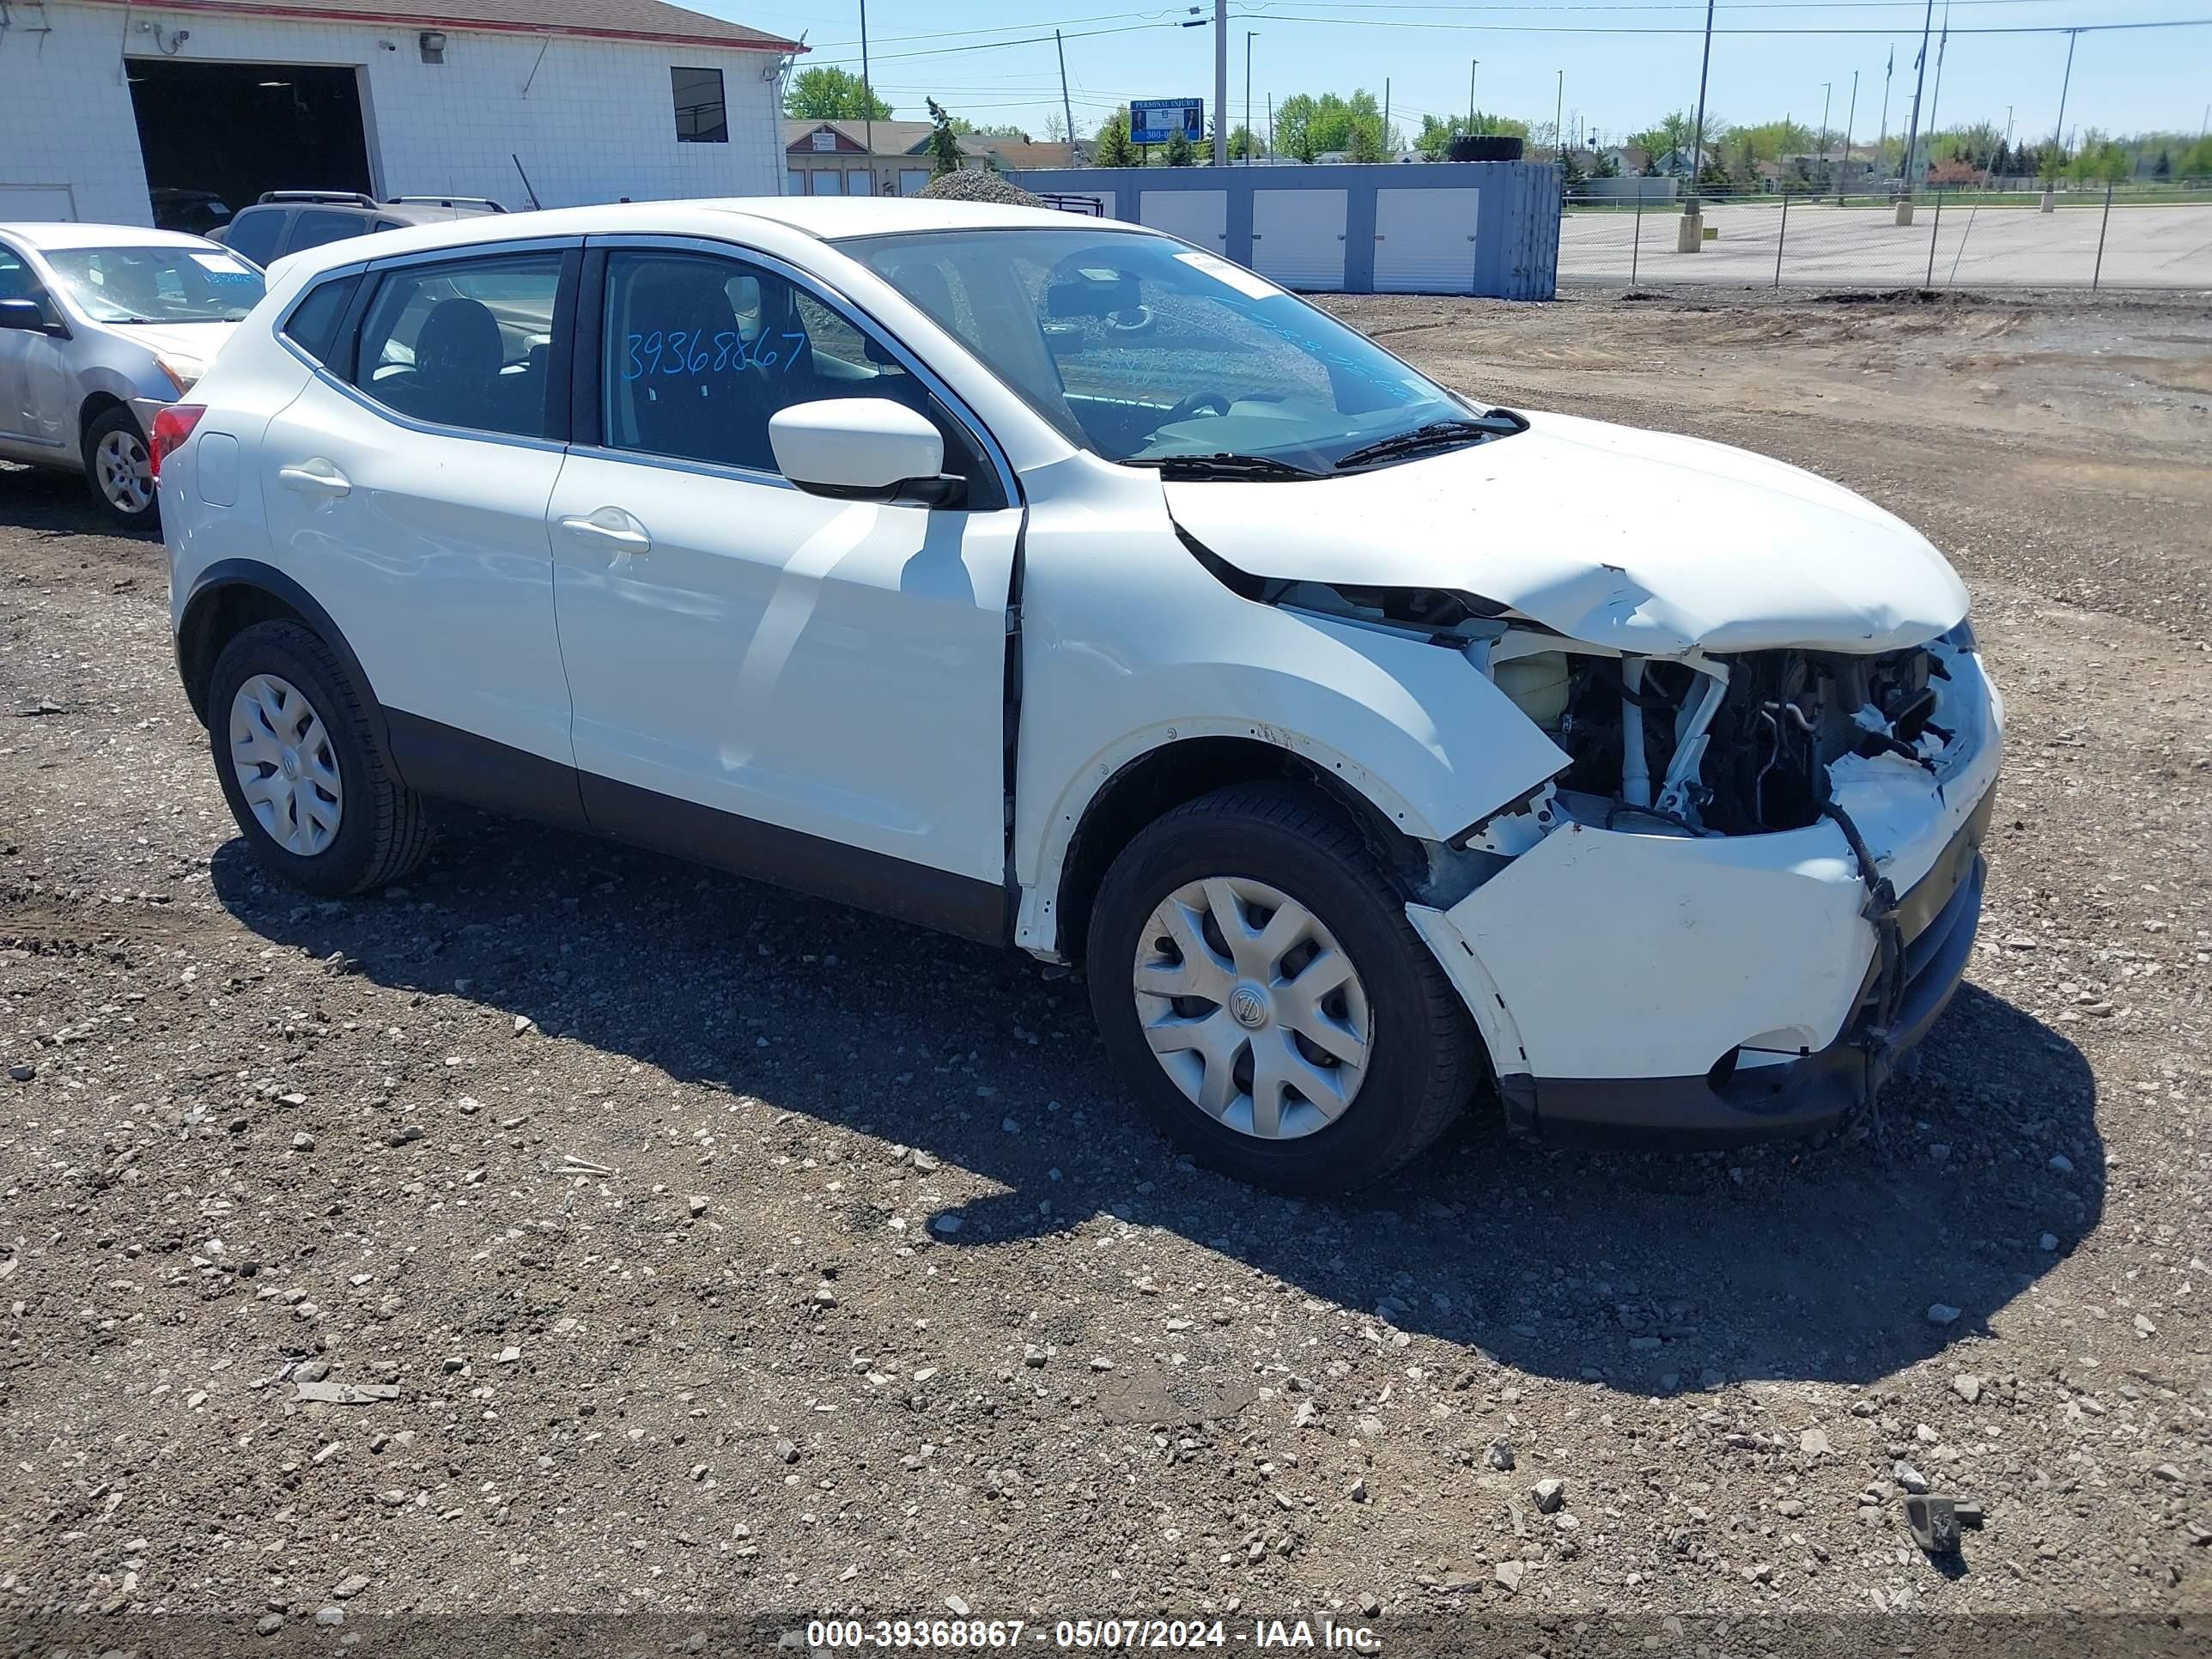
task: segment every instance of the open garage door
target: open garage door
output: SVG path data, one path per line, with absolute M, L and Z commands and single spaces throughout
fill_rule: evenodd
M 127 71 L 156 225 L 203 234 L 270 189 L 306 189 L 372 191 L 358 72 L 352 67 L 189 62 L 129 58 Z

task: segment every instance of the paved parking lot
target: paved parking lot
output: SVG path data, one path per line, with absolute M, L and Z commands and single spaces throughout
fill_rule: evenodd
M 1571 212 L 1563 220 L 1559 259 L 1562 283 L 1626 283 L 1632 270 L 1638 283 L 1772 284 L 1778 244 L 1784 285 L 1919 287 L 1929 280 L 1931 247 L 1935 287 L 2089 287 L 2094 278 L 2116 288 L 2212 289 L 2212 204 L 2114 206 L 2098 273 L 2101 209 L 2074 206 L 2045 216 L 2031 206 L 1976 207 L 1970 199 L 1945 203 L 1939 223 L 1933 203 L 1918 204 L 1914 225 L 1897 226 L 1891 210 L 1792 202 L 1785 226 L 1779 202 L 1708 204 L 1705 224 L 1719 234 L 1692 256 L 1675 252 L 1678 208 L 1654 204 L 1640 216 L 1619 211 Z
M 1601 1612 L 2203 1612 L 2212 1514 L 2206 1218 L 2212 1146 L 2211 625 L 2212 315 L 2186 305 L 1832 305 L 1711 295 L 1538 307 L 1371 297 L 1335 303 L 1400 351 L 1492 399 L 1676 428 L 1820 466 L 1915 520 L 1960 562 L 2013 720 L 1984 933 L 1967 987 L 1878 1120 L 1837 1142 L 1710 1158 L 1597 1157 L 1519 1145 L 1478 1113 L 1409 1176 L 1343 1204 L 1286 1203 L 1178 1164 L 1115 1094 L 1074 980 L 1007 956 L 580 838 L 463 815 L 405 890 L 322 904 L 264 880 L 238 843 L 171 665 L 160 550 L 98 533 L 74 481 L 0 471 L 0 1609 L 221 1610 L 301 1631 L 323 1610 L 576 1610 L 1379 1616 L 1382 1622 Z M 1902 1528 L 1900 1468 L 1988 1510 L 1958 1563 L 1929 1562 Z M 1903 1622 L 1843 1626 L 1856 1651 L 1929 1637 Z M 89 1651 L 132 1644 L 107 1623 L 46 1644 Z

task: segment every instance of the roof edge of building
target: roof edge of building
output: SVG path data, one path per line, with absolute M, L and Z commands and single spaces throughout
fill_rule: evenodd
M 802 43 L 763 35 L 757 39 L 447 16 L 405 9 L 351 10 L 276 0 L 79 0 L 82 3 L 208 14 L 289 18 L 362 25 L 385 25 L 463 33 L 472 32 L 683 46 L 775 55 L 803 53 L 811 50 Z

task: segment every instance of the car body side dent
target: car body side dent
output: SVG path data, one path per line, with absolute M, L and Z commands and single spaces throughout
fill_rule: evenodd
M 1407 633 L 1278 608 L 1239 597 L 1206 572 L 1175 532 L 1157 475 L 1081 457 L 1027 476 L 1030 511 L 1019 636 L 1024 654 L 1017 771 L 1014 866 L 1022 893 L 1016 942 L 1035 952 L 1050 953 L 1060 933 L 1054 908 L 1068 848 L 1092 799 L 1125 764 L 1162 744 L 1223 735 L 1276 744 L 1345 782 L 1409 837 L 1443 842 L 1559 771 L 1569 761 L 1462 652 Z

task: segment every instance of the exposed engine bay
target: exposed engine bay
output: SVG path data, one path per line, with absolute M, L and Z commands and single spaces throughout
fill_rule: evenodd
M 1466 596 L 1439 590 L 1360 590 L 1296 582 L 1258 596 L 1285 607 L 1417 631 L 1463 651 L 1572 762 L 1547 788 L 1569 818 L 1644 833 L 1743 836 L 1804 828 L 1827 815 L 1832 767 L 1850 757 L 1893 757 L 1937 774 L 1954 733 L 1940 719 L 1946 647 L 1973 648 L 1964 623 L 1941 641 L 1868 656 L 1793 649 L 1644 658 L 1571 640 Z M 1502 825 L 1486 843 L 1488 851 L 1518 853 L 1535 824 L 1516 831 Z M 1533 803 L 1519 803 L 1499 818 L 1527 817 Z

